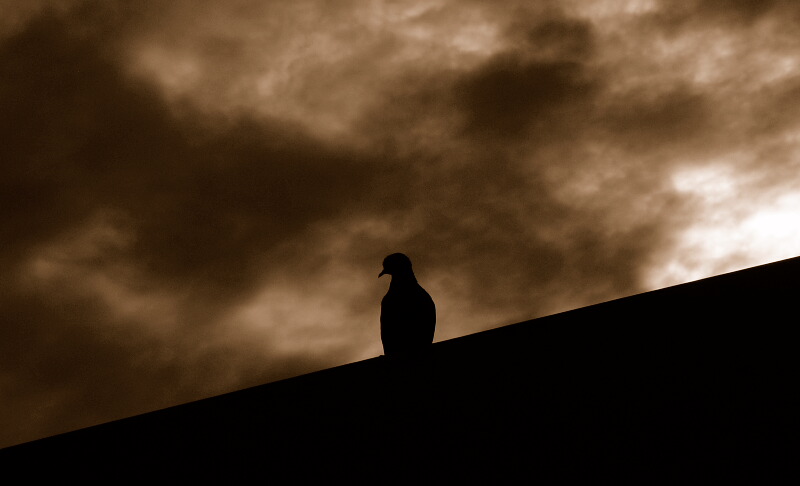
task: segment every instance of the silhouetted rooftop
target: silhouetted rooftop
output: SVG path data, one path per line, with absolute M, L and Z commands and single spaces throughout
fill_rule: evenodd
M 797 458 L 798 370 L 796 301 L 800 258 L 795 258 L 553 315 L 434 344 L 429 355 L 404 361 L 376 358 L 15 446 L 0 451 L 0 460 L 11 468 L 31 459 L 50 466 L 28 471 L 30 478 L 58 473 L 62 477 L 114 471 L 120 477 L 177 475 L 185 480 L 235 477 L 294 482 L 399 483 L 468 480 L 568 481 L 607 478 L 696 482 L 750 477 L 765 482 L 788 471 Z M 52 464 L 69 464 L 66 469 L 52 469 Z

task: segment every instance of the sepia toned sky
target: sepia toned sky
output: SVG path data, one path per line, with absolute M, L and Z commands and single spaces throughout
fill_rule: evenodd
M 382 354 L 378 326 L 379 302 L 390 281 L 376 278 L 385 255 L 400 250 L 411 256 L 418 279 L 438 303 L 437 341 L 800 254 L 800 3 L 791 0 L 377 1 L 174 0 L 170 1 L 0 0 L 0 413 L 0 447 Z

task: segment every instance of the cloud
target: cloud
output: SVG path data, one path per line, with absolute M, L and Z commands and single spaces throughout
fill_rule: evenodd
M 487 132 L 490 136 L 503 138 L 517 136 L 531 128 L 544 133 L 559 129 L 554 123 L 558 118 L 558 110 L 572 107 L 587 97 L 592 89 L 590 82 L 581 78 L 581 66 L 570 62 L 526 63 L 512 57 L 497 57 L 471 77 L 464 79 L 457 89 L 467 114 L 467 133 L 472 136 Z
M 276 343 L 266 341 L 255 347 L 217 330 L 228 306 L 254 292 L 270 249 L 303 231 L 306 226 L 355 205 L 373 177 L 374 162 L 360 155 L 315 140 L 296 128 L 261 119 L 219 123 L 207 117 L 199 124 L 187 112 L 178 117 L 154 89 L 126 75 L 103 50 L 104 33 L 77 33 L 67 26 L 73 18 L 46 13 L 0 47 L 0 63 L 10 75 L 1 96 L 3 132 L 10 135 L 2 148 L 3 251 L 0 256 L 6 277 L 3 288 L 5 368 L 4 395 L 19 397 L 1 413 L 6 419 L 25 417 L 9 428 L 3 444 L 88 424 L 323 367 L 332 357 L 283 354 L 271 361 L 267 356 Z M 52 404 L 38 418 L 23 411 L 33 399 Z M 166 353 L 170 359 L 150 358 Z
M 130 256 L 147 265 L 157 277 L 193 278 L 199 272 L 229 288 L 245 277 L 253 255 L 313 222 L 357 201 L 360 191 L 369 186 L 374 164 L 358 155 L 327 146 L 298 131 L 271 121 L 241 119 L 232 125 L 201 126 L 188 116 L 176 118 L 153 89 L 133 82 L 94 50 L 95 39 L 76 40 L 54 19 L 44 19 L 31 26 L 25 34 L 5 45 L 3 64 L 15 65 L 17 85 L 8 85 L 5 100 L 7 130 L 14 130 L 21 135 L 4 147 L 4 159 L 16 162 L 5 167 L 9 204 L 7 217 L 14 222 L 6 235 L 9 243 L 26 244 L 38 237 L 44 239 L 90 216 L 99 207 L 121 212 L 135 234 Z M 50 208 L 62 212 L 56 217 L 49 213 Z
M 794 227 L 796 192 L 787 173 L 795 173 L 799 138 L 793 102 L 797 90 L 798 42 L 790 24 L 796 9 L 788 2 L 734 3 L 728 11 L 715 2 L 485 2 L 236 2 L 68 2 L 11 9 L 0 38 L 0 127 L 7 141 L 0 146 L 0 263 L 6 277 L 0 284 L 3 326 L 0 330 L 0 391 L 10 398 L 0 410 L 3 445 L 380 354 L 377 316 L 386 281 L 376 279 L 383 256 L 399 250 L 410 255 L 420 281 L 437 301 L 440 340 L 800 252 L 790 233 L 773 230 Z

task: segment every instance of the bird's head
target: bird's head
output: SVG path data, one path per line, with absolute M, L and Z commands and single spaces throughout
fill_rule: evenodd
M 383 261 L 383 270 L 380 272 L 379 277 L 385 274 L 396 276 L 399 275 L 413 275 L 411 260 L 403 253 L 395 253 L 386 257 Z

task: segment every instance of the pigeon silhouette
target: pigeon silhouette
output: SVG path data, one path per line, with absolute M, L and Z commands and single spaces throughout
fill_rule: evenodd
M 383 271 L 378 275 L 390 274 L 392 278 L 388 291 L 381 302 L 381 337 L 385 355 L 409 354 L 424 351 L 426 347 L 432 343 L 435 331 L 436 315 L 435 305 L 431 297 L 418 283 L 413 271 L 410 259 L 402 253 L 395 253 L 386 257 L 383 262 Z

